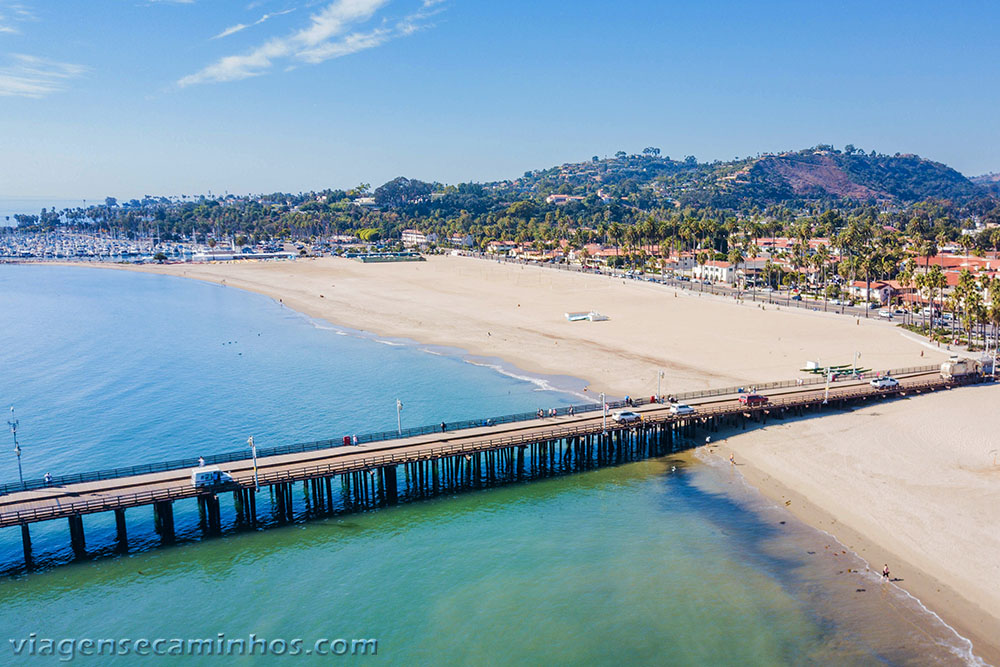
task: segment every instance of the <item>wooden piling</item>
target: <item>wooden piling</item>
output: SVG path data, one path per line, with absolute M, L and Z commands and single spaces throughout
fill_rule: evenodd
M 127 550 L 127 528 L 125 518 L 125 512 L 124 508 L 117 508 L 114 510 L 116 525 L 116 537 L 117 547 L 119 551 L 123 551 Z
M 84 529 L 81 515 L 71 515 L 68 519 L 70 530 L 71 546 L 77 559 L 86 556 Z
M 22 542 L 25 566 L 30 569 L 33 565 L 31 541 L 29 526 L 28 524 L 21 524 L 21 530 Z

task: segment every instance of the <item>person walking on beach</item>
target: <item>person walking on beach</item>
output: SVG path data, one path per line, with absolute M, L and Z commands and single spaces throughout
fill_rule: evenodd
M 882 573 L 883 578 L 887 580 L 891 579 L 890 578 L 890 572 L 887 564 L 885 564 Z

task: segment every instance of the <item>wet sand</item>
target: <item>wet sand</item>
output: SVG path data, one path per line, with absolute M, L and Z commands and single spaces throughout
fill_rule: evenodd
M 808 419 L 771 422 L 764 427 L 721 440 L 712 450 L 725 460 L 733 452 L 738 469 L 752 485 L 810 525 L 828 532 L 866 560 L 877 573 L 888 563 L 893 580 L 973 641 L 977 654 L 1000 665 L 1000 533 L 997 512 L 1000 507 L 1000 444 L 996 439 L 996 406 L 1000 398 L 1000 386 L 990 385 L 957 389 L 908 399 L 887 401 L 848 412 Z

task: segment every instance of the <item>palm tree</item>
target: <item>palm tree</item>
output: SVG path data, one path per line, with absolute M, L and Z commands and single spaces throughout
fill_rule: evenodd
M 922 298 L 927 287 L 929 274 L 927 273 L 922 273 L 915 275 L 914 282 L 922 303 Z M 926 319 L 927 309 L 922 307 L 921 312 L 924 323 L 926 326 Z
M 734 245 L 730 247 L 728 255 L 728 261 L 734 266 L 734 277 L 737 289 L 737 297 L 740 297 L 740 281 L 737 273 L 739 265 L 745 261 L 743 251 L 740 245 Z
M 907 288 L 913 284 L 913 269 L 911 260 L 906 260 L 903 264 L 898 276 L 899 282 L 903 288 Z M 906 324 L 906 320 L 909 313 L 907 309 L 904 309 L 904 324 Z
M 824 311 L 827 311 L 826 278 L 826 271 L 830 256 L 829 248 L 824 244 L 819 246 L 812 258 L 813 265 L 821 274 L 821 287 L 824 305 Z
M 696 256 L 696 260 L 699 266 L 704 267 L 704 266 L 708 260 L 708 254 L 700 251 Z M 703 291 L 704 279 L 704 272 L 699 272 L 701 278 L 699 281 L 700 291 Z

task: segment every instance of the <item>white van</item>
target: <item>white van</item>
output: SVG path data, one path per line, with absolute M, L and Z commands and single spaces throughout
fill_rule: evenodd
M 234 479 L 229 473 L 223 471 L 216 466 L 204 466 L 193 469 L 191 475 L 192 486 L 196 488 L 209 487 L 213 487 L 235 482 Z

